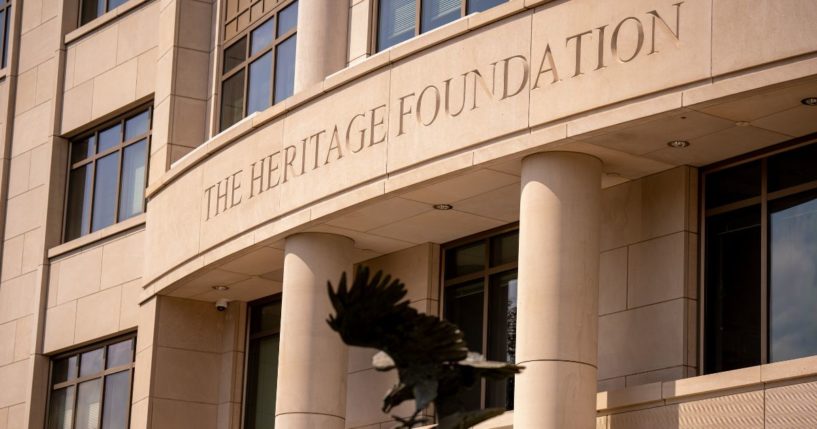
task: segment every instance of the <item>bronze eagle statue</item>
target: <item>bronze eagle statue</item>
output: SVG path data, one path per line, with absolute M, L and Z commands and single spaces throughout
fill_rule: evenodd
M 346 272 L 342 274 L 336 291 L 328 281 L 329 297 L 335 312 L 327 321 L 330 327 L 339 334 L 346 345 L 379 349 L 373 360 L 374 368 L 380 371 L 398 370 L 399 383 L 391 388 L 384 399 L 382 409 L 385 413 L 405 401 L 414 399 L 417 407 L 409 418 L 393 417 L 402 424 L 398 428 L 410 429 L 427 421 L 419 415 L 433 402 L 437 413 L 437 429 L 464 429 L 503 413 L 503 408 L 467 410 L 461 399 L 464 391 L 485 378 L 500 380 L 521 372 L 523 367 L 508 363 L 486 361 L 479 354 L 469 352 L 462 333 L 454 324 L 431 315 L 423 314 L 412 308 L 406 299 L 407 291 L 403 283 L 379 271 L 371 277 L 367 267 L 359 267 L 351 286 L 347 285 Z

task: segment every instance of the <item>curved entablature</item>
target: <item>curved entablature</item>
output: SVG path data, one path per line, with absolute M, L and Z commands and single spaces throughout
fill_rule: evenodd
M 714 63 L 712 50 L 736 45 L 741 35 L 713 31 L 712 2 L 692 0 L 596 2 L 576 0 L 526 10 L 522 1 L 459 21 L 381 53 L 327 78 L 321 83 L 244 120 L 209 141 L 177 163 L 148 189 L 147 234 L 146 293 L 153 294 L 214 262 L 254 246 L 271 245 L 290 235 L 351 209 L 408 190 L 451 173 L 469 171 L 543 150 L 567 150 L 592 154 L 634 178 L 685 163 L 683 159 L 620 152 L 583 141 L 601 129 L 659 114 L 668 121 L 695 105 L 758 87 L 750 78 L 729 86 L 714 82 L 712 78 L 810 52 L 814 47 L 795 46 L 779 55 L 744 61 L 738 53 Z M 788 72 L 768 75 L 780 82 L 810 75 L 805 68 L 792 63 L 779 65 Z

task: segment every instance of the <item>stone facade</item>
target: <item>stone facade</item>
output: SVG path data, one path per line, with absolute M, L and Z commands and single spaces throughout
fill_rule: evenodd
M 375 53 L 377 0 L 299 0 L 293 96 L 218 132 L 225 42 L 243 22 L 236 10 L 274 10 L 288 1 L 128 0 L 79 27 L 79 1 L 11 0 L 8 37 L 8 65 L 0 71 L 0 233 L 3 238 L 0 271 L 0 429 L 46 428 L 53 358 L 123 334 L 136 334 L 129 418 L 131 428 L 241 429 L 246 413 L 249 303 L 282 294 L 277 428 L 383 429 L 392 426 L 378 403 L 397 376 L 373 370 L 370 350 L 343 347 L 326 327 L 325 281 L 358 263 L 388 272 L 406 281 L 413 307 L 442 317 L 445 283 L 441 258 L 448 243 L 519 222 L 519 362 L 529 367 L 516 384 L 516 409 L 478 428 L 601 428 L 804 428 L 817 426 L 817 356 L 703 375 L 703 215 L 700 179 L 708 166 L 792 141 L 815 139 L 817 109 L 800 101 L 817 95 L 817 12 L 813 0 L 621 0 L 510 0 Z M 142 105 L 152 107 L 144 213 L 70 240 L 64 241 L 71 142 Z M 226 311 L 215 311 L 214 302 L 229 299 Z M 675 139 L 689 144 L 680 150 L 666 145 Z

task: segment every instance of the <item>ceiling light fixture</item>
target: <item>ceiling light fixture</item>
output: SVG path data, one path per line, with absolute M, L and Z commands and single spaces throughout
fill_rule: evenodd
M 807 106 L 817 106 L 817 97 L 808 97 L 801 100 L 801 103 Z
M 436 210 L 441 210 L 446 211 L 444 210 L 449 210 L 453 209 L 453 206 L 450 204 L 434 204 L 433 207 Z
M 228 286 L 220 285 L 215 285 L 217 286 L 212 286 L 212 290 L 213 289 L 217 291 L 225 291 L 229 290 L 229 288 Z
M 750 122 L 746 121 L 739 121 L 735 123 L 736 126 L 741 127 L 745 127 L 750 125 Z
M 687 147 L 691 144 L 687 141 L 683 140 L 673 140 L 666 143 L 669 147 L 678 149 Z

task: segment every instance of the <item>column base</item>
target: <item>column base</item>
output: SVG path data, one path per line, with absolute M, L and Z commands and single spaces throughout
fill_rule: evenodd
M 521 375 L 517 375 L 515 391 L 516 405 L 514 412 L 514 428 L 559 429 L 596 429 L 596 413 L 597 369 L 591 365 L 566 361 L 529 361 L 521 364 L 526 368 Z

